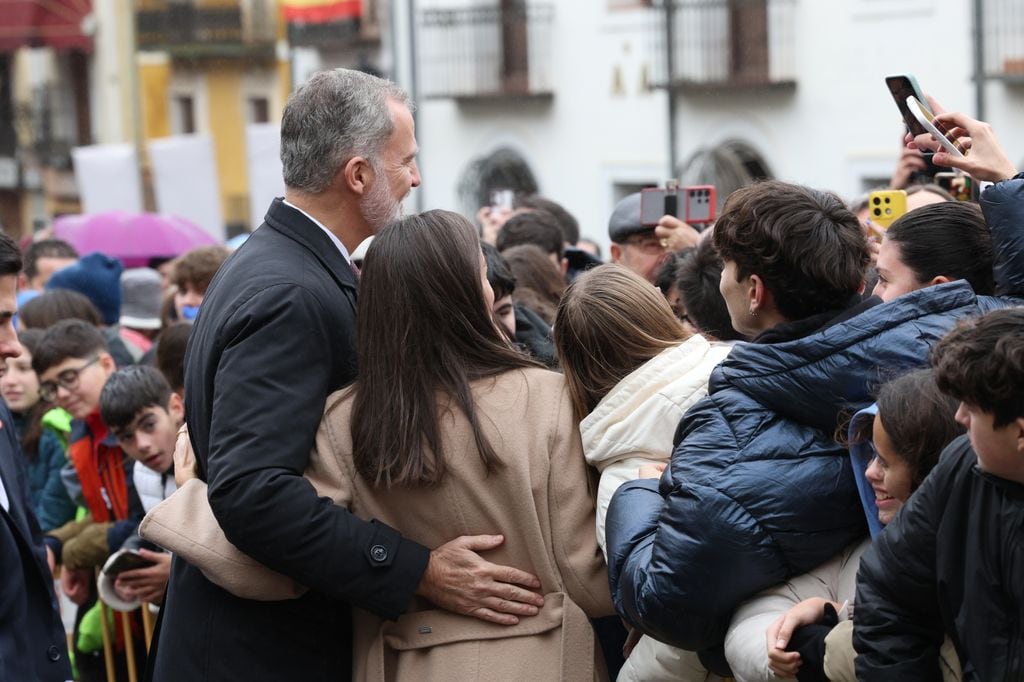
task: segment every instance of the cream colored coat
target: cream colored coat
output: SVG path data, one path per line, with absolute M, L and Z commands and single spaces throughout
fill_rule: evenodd
M 501 626 L 440 610 L 419 598 L 397 622 L 386 622 L 369 613 L 355 610 L 354 679 L 361 680 L 591 680 L 606 677 L 588 617 L 613 615 L 605 562 L 595 538 L 593 485 L 584 457 L 566 386 L 561 375 L 541 369 L 526 369 L 475 382 L 472 387 L 479 422 L 504 465 L 486 474 L 467 421 L 461 412 L 448 410 L 443 417 L 443 442 L 449 469 L 443 483 L 431 488 L 383 490 L 372 487 L 354 471 L 350 426 L 351 396 L 343 390 L 329 397 L 306 475 L 320 493 L 365 519 L 378 519 L 427 547 L 437 547 L 460 535 L 504 534 L 504 545 L 484 555 L 487 560 L 525 570 L 539 577 L 546 603 L 538 617 L 522 618 L 517 626 Z M 278 599 L 296 596 L 304 590 L 285 577 L 265 569 L 232 548 L 214 523 L 201 482 L 194 480 L 183 486 L 179 499 L 188 500 L 188 528 L 156 510 L 147 517 L 145 535 L 176 547 L 213 581 L 237 595 L 252 599 Z
M 605 564 L 594 534 L 594 502 L 588 473 L 563 377 L 545 370 L 509 371 L 494 379 L 479 381 L 472 387 L 478 419 L 504 465 L 488 474 L 478 454 L 468 421 L 460 411 L 448 411 L 442 421 L 448 472 L 442 484 L 429 488 L 385 490 L 374 488 L 354 472 L 350 428 L 351 398 L 342 392 L 329 398 L 316 443 L 318 453 L 306 475 L 315 483 L 332 480 L 339 490 L 336 500 L 364 519 L 378 518 L 424 546 L 436 547 L 460 535 L 504 533 L 505 544 L 485 557 L 490 561 L 519 568 L 539 577 L 546 602 L 541 615 L 509 628 L 437 610 L 430 603 L 418 602 L 396 623 L 385 623 L 367 612 L 356 612 L 354 655 L 356 679 L 462 680 L 471 679 L 594 679 L 596 647 L 587 617 L 613 615 Z
M 701 336 L 695 335 L 679 345 L 666 349 L 619 382 L 580 424 L 583 445 L 587 461 L 601 472 L 597 498 L 596 531 L 600 548 L 605 549 L 605 519 L 610 502 L 617 488 L 627 481 L 636 479 L 640 465 L 667 462 L 671 456 L 674 434 L 679 421 L 688 408 L 706 395 L 710 372 L 730 353 L 731 345 L 709 342 Z M 695 654 L 662 643 L 644 635 L 631 653 L 618 677 L 620 682 L 674 680 L 697 682 L 711 679 Z

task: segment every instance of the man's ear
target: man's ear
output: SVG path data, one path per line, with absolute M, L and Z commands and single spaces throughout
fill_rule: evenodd
M 1024 417 L 1018 417 L 1015 421 L 1017 432 L 1017 449 L 1019 454 L 1024 455 Z
M 563 277 L 567 274 L 569 267 L 569 262 L 567 258 L 562 258 L 560 261 L 560 267 L 561 273 Z
M 926 286 L 932 286 L 945 283 L 952 281 L 951 279 L 945 276 L 940 275 L 933 278 Z
M 610 246 L 610 258 L 611 262 L 616 263 L 620 262 L 622 254 L 622 248 L 618 243 L 612 242 Z
M 362 195 L 369 191 L 370 184 L 372 183 L 374 176 L 373 170 L 368 160 L 365 157 L 357 156 L 350 159 L 339 171 L 343 183 L 350 191 L 358 195 Z
M 29 284 L 29 278 L 24 272 L 20 272 L 17 277 L 17 290 L 20 291 L 27 289 Z
M 167 405 L 167 410 L 175 424 L 179 426 L 184 423 L 184 407 L 182 397 L 176 393 L 172 392 Z
M 771 295 L 760 275 L 756 274 L 752 274 L 748 279 L 748 287 L 746 287 L 746 297 L 750 306 L 751 314 L 756 314 L 761 311 Z

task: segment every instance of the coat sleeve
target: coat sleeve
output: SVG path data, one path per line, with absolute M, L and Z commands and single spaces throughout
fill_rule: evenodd
M 589 470 L 585 460 L 579 430 L 574 417 L 568 390 L 562 391 L 555 431 L 550 442 L 548 488 L 548 505 L 554 557 L 569 597 L 591 618 L 606 616 L 614 614 L 608 583 L 606 562 L 596 540 L 594 517 L 594 498 Z
M 980 205 L 992 235 L 993 261 L 993 270 L 995 282 L 995 295 L 1000 296 L 1024 296 L 1024 172 L 1011 179 L 1003 181 L 989 187 L 981 194 Z
M 680 425 L 681 443 L 677 446 L 671 462 L 657 487 L 653 480 L 625 483 L 614 496 L 606 522 L 610 579 L 617 610 L 626 620 L 660 641 L 694 652 L 722 643 L 733 611 L 743 598 L 786 578 L 785 567 L 780 565 L 774 544 L 750 513 L 732 497 L 720 490 L 708 479 L 685 474 L 690 460 L 701 459 L 706 470 L 723 467 L 740 446 L 713 399 L 707 397 L 689 410 Z
M 853 644 L 857 651 L 856 668 L 858 679 L 881 680 L 940 680 L 939 653 L 944 637 L 936 575 L 936 536 L 941 513 L 956 467 L 964 464 L 963 453 L 950 449 L 925 481 L 914 493 L 897 516 L 875 540 L 861 560 L 858 574 Z
M 237 309 L 220 331 L 221 352 L 214 377 L 206 468 L 210 506 L 227 537 L 242 553 L 316 591 L 388 618 L 395 618 L 407 608 L 429 560 L 429 550 L 405 539 L 384 524 L 363 521 L 329 499 L 319 497 L 304 476 L 329 389 L 333 351 L 331 341 L 340 330 L 329 329 L 329 317 L 313 294 L 296 285 L 281 285 L 264 290 Z
M 69 496 L 62 480 L 61 471 L 67 463 L 65 450 L 59 438 L 50 429 L 44 429 L 39 442 L 37 457 L 46 465 L 46 476 L 44 485 L 36 512 L 40 526 L 44 532 L 61 526 L 74 518 L 76 506 Z

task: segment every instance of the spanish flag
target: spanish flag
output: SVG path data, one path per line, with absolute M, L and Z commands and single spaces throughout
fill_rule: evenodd
M 361 17 L 361 0 L 283 0 L 284 17 L 287 22 L 292 23 L 319 24 L 346 20 L 357 19 Z

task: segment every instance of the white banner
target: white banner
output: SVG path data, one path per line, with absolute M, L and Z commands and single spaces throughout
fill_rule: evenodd
M 250 229 L 255 229 L 261 225 L 268 208 L 274 198 L 283 196 L 285 190 L 280 153 L 280 125 L 273 123 L 249 124 L 246 129 L 247 168 L 249 189 Z
M 220 200 L 219 186 L 211 138 L 205 135 L 180 135 L 148 141 L 147 145 L 152 166 L 152 176 L 157 212 L 174 215 L 187 219 L 204 229 L 220 242 L 225 240 L 225 231 Z
M 137 213 L 143 211 L 142 191 L 137 158 L 134 146 L 129 144 L 111 144 L 80 147 L 72 149 L 72 156 L 76 181 L 79 191 L 83 215 L 115 210 Z

